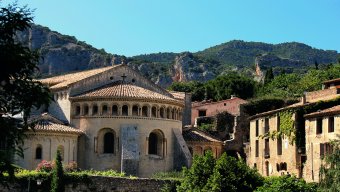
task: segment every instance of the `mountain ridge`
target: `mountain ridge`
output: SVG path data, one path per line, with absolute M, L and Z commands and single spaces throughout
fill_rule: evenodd
M 316 63 L 321 64 L 335 63 L 337 59 L 340 55 L 337 51 L 317 49 L 305 44 L 296 42 L 289 42 L 274 44 L 259 42 L 248 42 L 240 40 L 234 40 L 227 42 L 193 53 L 187 52 L 177 53 L 169 52 L 145 54 L 128 57 L 116 54 L 108 53 L 103 49 L 97 49 L 83 41 L 79 41 L 75 37 L 61 34 L 46 27 L 39 25 L 32 24 L 31 29 L 17 33 L 17 40 L 23 43 L 33 50 L 40 51 L 42 58 L 39 63 L 39 66 L 42 76 L 59 74 L 82 70 L 95 68 L 118 64 L 124 62 L 148 77 L 153 81 L 164 87 L 168 86 L 174 81 L 189 81 L 193 80 L 202 81 L 206 81 L 221 74 L 228 73 L 228 71 L 236 71 L 252 75 L 254 74 L 254 67 L 256 59 L 261 62 L 256 63 L 260 68 L 264 70 L 268 67 L 285 68 L 284 63 L 290 61 L 290 67 L 289 72 L 299 71 L 312 66 Z M 272 57 L 265 56 L 269 54 L 274 56 Z

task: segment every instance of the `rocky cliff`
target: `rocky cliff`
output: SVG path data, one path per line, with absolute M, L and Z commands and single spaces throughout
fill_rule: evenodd
M 104 50 L 100 50 L 96 49 L 89 45 L 83 42 L 77 40 L 75 37 L 63 35 L 57 32 L 51 30 L 46 27 L 41 26 L 32 24 L 31 28 L 25 31 L 17 33 L 17 40 L 23 43 L 33 50 L 38 50 L 40 53 L 42 58 L 39 64 L 40 72 L 44 75 L 52 75 L 64 73 L 72 71 L 82 70 L 101 67 L 119 63 L 121 62 L 122 58 L 121 56 L 106 53 Z

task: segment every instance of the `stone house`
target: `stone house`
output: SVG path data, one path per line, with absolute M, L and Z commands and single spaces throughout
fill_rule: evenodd
M 215 158 L 219 158 L 221 155 L 223 151 L 223 142 L 219 139 L 207 133 L 196 128 L 187 128 L 183 129 L 183 136 L 188 146 L 190 152 L 192 156 L 197 155 L 204 155 L 205 152 L 209 150 L 213 152 L 212 153 Z
M 330 108 L 305 115 L 306 123 L 305 121 L 306 137 L 306 150 L 307 160 L 304 166 L 305 166 L 304 179 L 310 182 L 319 182 L 319 173 L 320 167 L 322 163 L 321 159 L 326 155 L 332 153 L 332 147 L 330 144 L 331 140 L 339 139 L 340 131 L 340 105 L 338 105 Z
M 49 87 L 54 96 L 54 100 L 47 108 L 34 111 L 38 116 L 45 112 L 49 114 L 42 115 L 49 118 L 49 123 L 54 123 L 52 127 L 58 127 L 53 132 L 50 128 L 44 129 L 44 136 L 35 132 L 30 139 L 24 143 L 25 153 L 25 159 L 18 158 L 18 164 L 28 169 L 34 169 L 40 159 L 50 160 L 55 156 L 55 152 L 58 147 L 64 149 L 64 156 L 63 160 L 65 164 L 71 161 L 77 161 L 79 167 L 83 169 L 93 169 L 98 170 L 113 169 L 142 177 L 146 177 L 156 172 L 170 171 L 185 166 L 189 166 L 191 162 L 191 155 L 182 135 L 182 125 L 184 119 L 190 119 L 185 111 L 191 106 L 191 99 L 189 94 L 174 92 L 170 92 L 156 85 L 125 64 L 121 64 L 102 68 L 73 73 L 39 80 Z M 65 133 L 61 130 L 69 130 Z
M 194 102 L 192 103 L 191 112 L 191 123 L 193 127 L 198 127 L 201 119 L 205 119 L 207 117 L 215 118 L 218 115 L 222 113 L 226 113 L 230 114 L 233 118 L 232 122 L 228 122 L 231 126 L 230 128 L 224 131 L 216 131 L 212 134 L 224 143 L 223 147 L 223 151 L 227 151 L 231 154 L 245 157 L 243 150 L 243 142 L 247 139 L 249 134 L 247 114 L 243 113 L 242 110 L 241 105 L 247 103 L 247 101 L 242 99 L 235 96 L 233 96 L 229 99 L 215 102 L 210 101 Z
M 331 135 L 330 137 L 316 134 L 314 126 L 315 122 L 312 119 L 314 113 L 308 114 L 301 114 L 296 111 L 296 109 L 314 105 L 320 101 L 331 101 L 340 97 L 340 92 L 338 86 L 325 86 L 329 82 L 325 82 L 323 86 L 325 89 L 317 91 L 305 93 L 300 102 L 286 107 L 261 113 L 250 117 L 250 141 L 247 147 L 247 164 L 258 169 L 259 173 L 265 176 L 277 176 L 285 174 L 293 174 L 299 177 L 307 178 L 311 176 L 310 166 L 311 162 L 317 161 L 319 162 L 312 165 L 320 165 L 322 159 L 313 157 L 312 153 L 319 153 L 318 150 L 311 150 L 310 142 L 313 142 L 313 146 L 316 145 L 320 146 L 320 143 L 328 142 L 328 139 L 323 140 L 317 138 L 333 138 Z M 286 135 L 270 137 L 270 133 L 280 132 L 282 128 L 283 122 L 292 121 L 291 128 L 294 130 L 295 136 L 294 142 Z M 282 119 L 282 115 L 287 111 L 288 116 L 286 119 Z M 322 124 L 326 126 L 327 115 Z M 333 85 L 340 80 L 339 78 L 337 81 L 331 81 Z

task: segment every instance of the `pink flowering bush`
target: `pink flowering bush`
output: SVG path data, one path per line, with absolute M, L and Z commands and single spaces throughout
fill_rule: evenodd
M 36 171 L 43 172 L 51 172 L 51 170 L 52 170 L 54 166 L 54 162 L 52 161 L 50 161 L 42 160 L 38 165 L 36 169 Z
M 73 172 L 78 171 L 78 166 L 76 162 L 74 161 L 69 162 L 67 165 L 63 166 L 65 167 L 65 171 L 69 172 Z

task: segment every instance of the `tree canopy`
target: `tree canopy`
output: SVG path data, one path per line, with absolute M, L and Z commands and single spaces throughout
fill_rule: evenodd
M 16 32 L 24 30 L 30 27 L 30 22 L 32 22 L 32 11 L 26 8 L 20 8 L 14 4 L 6 7 L 0 7 L 0 63 L 1 67 L 0 74 L 0 138 L 1 145 L 0 150 L 0 180 L 3 181 L 1 178 L 5 172 L 13 176 L 13 156 L 16 152 L 22 156 L 22 150 L 17 148 L 23 140 L 24 133 L 30 127 L 27 120 L 32 108 L 38 108 L 49 103 L 50 97 L 48 88 L 44 87 L 41 83 L 34 80 L 33 78 L 37 68 L 37 64 L 39 60 L 39 56 L 37 52 L 32 51 L 15 40 Z

